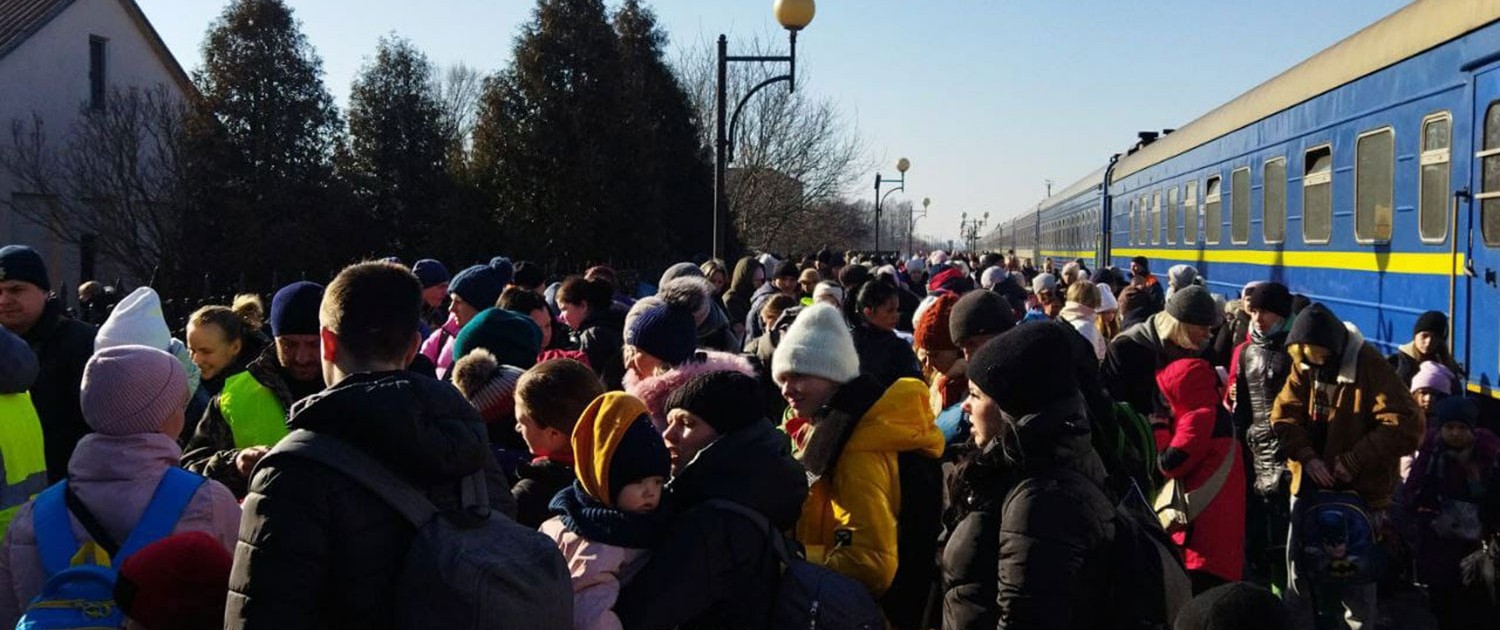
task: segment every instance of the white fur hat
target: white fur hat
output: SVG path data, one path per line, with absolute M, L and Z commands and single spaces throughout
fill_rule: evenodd
M 859 375 L 859 359 L 851 334 L 839 309 L 827 304 L 820 303 L 803 309 L 779 342 L 773 356 L 773 377 L 778 383 L 784 381 L 786 375 L 794 373 L 825 378 L 841 384 L 852 380 Z

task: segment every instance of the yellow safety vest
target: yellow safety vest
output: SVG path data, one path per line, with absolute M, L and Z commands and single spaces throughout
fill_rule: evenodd
M 18 508 L 47 487 L 47 476 L 42 428 L 29 394 L 24 393 L 0 395 L 0 466 L 4 472 L 4 485 L 0 489 L 0 537 L 4 534 Z
M 272 446 L 289 433 L 286 423 L 286 410 L 274 394 L 246 371 L 229 377 L 219 395 L 220 413 L 230 427 L 234 438 L 235 448 L 242 449 L 254 446 Z

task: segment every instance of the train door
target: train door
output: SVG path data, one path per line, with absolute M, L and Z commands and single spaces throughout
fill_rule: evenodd
M 1469 372 L 1468 382 L 1482 388 L 1487 393 L 1500 393 L 1500 303 L 1500 235 L 1500 66 L 1494 66 L 1473 75 L 1474 106 L 1467 134 L 1460 122 L 1456 120 L 1452 155 L 1473 155 L 1469 174 L 1454 172 L 1455 183 L 1449 199 L 1454 214 L 1456 258 L 1465 261 L 1456 275 L 1454 303 L 1456 307 L 1454 346 L 1456 355 Z

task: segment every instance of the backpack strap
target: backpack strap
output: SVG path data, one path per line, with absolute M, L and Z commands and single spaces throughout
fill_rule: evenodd
M 36 536 L 38 551 L 44 570 L 49 578 L 68 568 L 72 559 L 80 549 L 80 544 L 73 532 L 65 500 L 66 479 L 49 487 L 36 497 L 33 507 L 33 526 Z
M 415 527 L 421 528 L 440 511 L 423 492 L 393 472 L 385 465 L 363 451 L 335 437 L 299 428 L 291 432 L 268 453 L 267 459 L 292 456 L 315 461 L 345 474 L 378 496 Z M 483 497 L 485 493 L 466 482 L 464 497 L 466 505 L 474 496 Z
M 64 496 L 67 508 L 74 518 L 78 520 L 93 541 L 106 552 L 109 556 L 113 556 L 119 552 L 120 546 L 76 494 L 74 487 L 66 484 Z
M 782 564 L 787 564 L 793 559 L 787 547 L 784 536 L 776 530 L 767 517 L 754 509 L 737 502 L 726 499 L 716 498 L 707 500 L 706 504 L 738 515 L 754 523 L 766 536 L 770 545 Z
M 151 500 L 136 525 L 112 559 L 112 565 L 118 569 L 132 555 L 145 546 L 169 535 L 176 526 L 186 508 L 200 487 L 208 480 L 204 477 L 179 468 L 168 468 L 158 484 Z

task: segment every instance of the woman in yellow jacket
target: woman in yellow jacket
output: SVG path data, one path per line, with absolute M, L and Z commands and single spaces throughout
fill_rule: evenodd
M 945 445 L 928 402 L 928 388 L 918 379 L 902 378 L 886 389 L 869 376 L 860 376 L 858 355 L 839 309 L 822 303 L 803 310 L 778 345 L 772 360 L 773 375 L 789 405 L 791 417 L 784 427 L 793 440 L 795 453 L 808 472 L 810 491 L 797 526 L 796 537 L 806 548 L 808 558 L 863 583 L 883 604 L 891 621 L 899 626 L 915 625 L 927 590 L 927 567 L 908 567 L 914 575 L 892 590 L 899 566 L 898 522 L 903 504 L 900 463 L 936 466 Z M 930 557 L 936 543 L 936 532 L 931 541 L 918 540 Z M 941 504 L 932 507 L 932 514 L 908 515 L 936 520 Z M 911 592 L 886 592 L 905 589 L 911 583 Z

